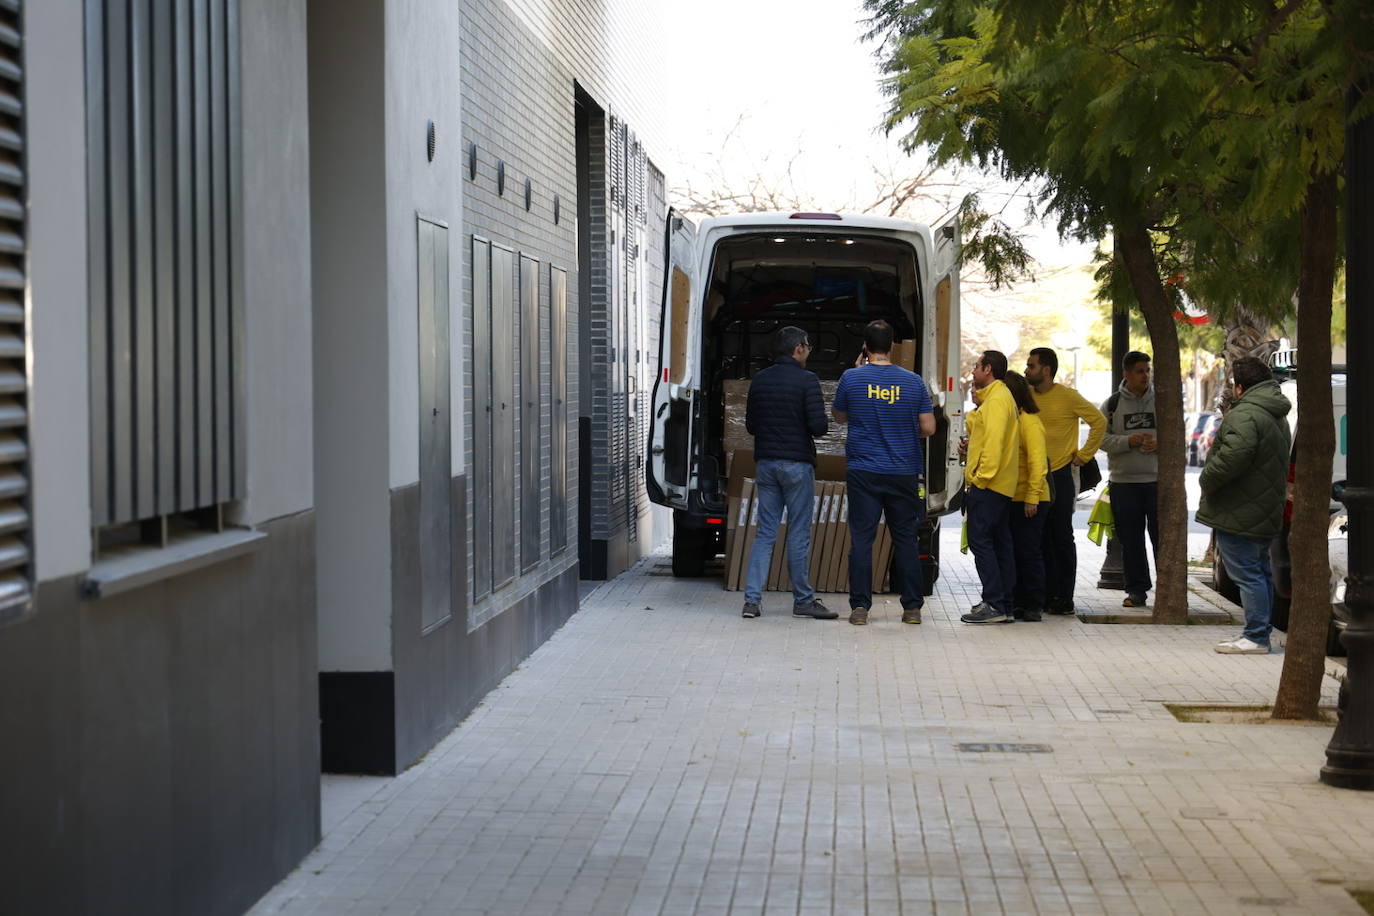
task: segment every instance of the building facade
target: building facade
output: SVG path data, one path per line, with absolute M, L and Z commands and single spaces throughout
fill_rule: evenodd
M 397 773 L 420 757 L 577 609 L 578 579 L 613 577 L 668 532 L 643 498 L 643 434 L 662 283 L 664 181 L 652 158 L 662 147 L 656 5 L 592 0 L 0 0 L 0 388 L 0 737 L 0 854 L 7 862 L 0 912 L 238 913 L 289 870 L 319 841 L 319 772 Z

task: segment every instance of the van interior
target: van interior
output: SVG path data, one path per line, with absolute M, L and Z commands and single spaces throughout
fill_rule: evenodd
M 848 232 L 825 233 L 810 229 L 805 232 L 730 235 L 718 243 L 713 254 L 705 297 L 704 361 L 707 412 L 702 454 L 701 487 L 718 493 L 725 468 L 723 449 L 724 424 L 723 387 L 726 380 L 749 379 L 774 362 L 772 343 L 776 330 L 792 324 L 807 331 L 814 348 L 806 365 L 823 380 L 838 379 L 845 369 L 852 367 L 863 346 L 863 327 L 877 318 L 892 324 L 896 340 L 920 340 L 918 318 L 923 308 L 916 256 L 912 246 L 897 240 Z

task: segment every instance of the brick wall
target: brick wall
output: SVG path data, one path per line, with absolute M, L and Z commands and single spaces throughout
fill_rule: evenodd
M 608 175 L 608 144 L 623 125 L 615 111 L 651 112 L 660 95 L 656 73 L 639 50 L 656 40 L 655 4 L 621 8 L 611 16 L 595 2 L 522 3 L 517 0 L 465 0 L 461 50 L 464 157 L 468 143 L 477 144 L 477 175 L 465 183 L 461 317 L 465 330 L 465 395 L 462 407 L 467 431 L 473 429 L 471 236 L 482 236 L 540 261 L 540 320 L 549 321 L 548 267 L 568 269 L 568 543 L 577 545 L 578 416 L 592 418 L 591 496 L 592 538 L 605 539 L 633 527 L 643 500 L 643 449 L 647 403 L 642 384 L 629 382 L 630 372 L 644 373 L 645 359 L 656 363 L 656 330 L 651 343 L 639 344 L 640 336 L 649 334 L 648 311 L 657 322 L 658 301 L 646 278 L 661 284 L 661 239 L 650 245 L 643 240 L 662 233 L 648 214 L 647 148 L 636 138 L 630 149 L 640 167 L 627 183 L 637 196 L 629 199 Z M 591 193 L 590 258 L 590 301 L 580 302 L 578 275 L 575 85 L 580 87 L 610 114 L 591 123 Z M 548 560 L 548 532 L 541 533 L 545 562 L 474 606 L 469 625 L 476 627 L 576 562 L 576 548 Z M 541 370 L 543 480 L 549 480 L 552 450 L 549 438 L 552 381 L 546 364 Z M 497 161 L 505 164 L 505 194 L 497 194 Z M 524 209 L 525 179 L 532 181 L 532 207 Z M 468 469 L 473 468 L 472 435 L 465 436 Z M 629 390 L 637 392 L 636 416 L 629 417 Z M 514 455 L 517 495 L 522 491 L 518 456 Z M 558 196 L 562 218 L 553 222 L 553 199 Z M 545 486 L 543 519 L 549 519 L 548 490 Z M 522 339 L 517 309 L 515 340 Z

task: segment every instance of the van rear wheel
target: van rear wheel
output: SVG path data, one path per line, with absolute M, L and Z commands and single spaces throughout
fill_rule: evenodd
M 709 550 L 714 555 L 714 533 L 708 529 L 693 529 L 674 523 L 672 561 L 672 570 L 675 577 L 699 577 L 703 575 Z

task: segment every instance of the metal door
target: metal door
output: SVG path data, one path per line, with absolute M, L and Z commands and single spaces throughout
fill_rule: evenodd
M 492 555 L 492 445 L 494 412 L 492 403 L 491 348 L 490 320 L 492 304 L 491 269 L 491 245 L 489 241 L 474 236 L 472 240 L 472 284 L 473 348 L 472 361 L 473 466 L 471 470 L 473 486 L 473 525 L 470 537 L 473 544 L 473 600 L 481 599 L 491 591 L 493 574 Z
M 498 589 L 513 580 L 516 574 L 515 519 L 516 508 L 514 482 L 516 445 L 515 436 L 515 370 L 513 328 L 515 320 L 515 254 L 511 249 L 492 244 L 490 332 L 492 401 L 492 513 L 493 589 Z
M 448 230 L 445 225 L 420 217 L 418 223 L 419 385 L 420 437 L 419 538 L 421 624 L 426 630 L 449 618 L 451 612 L 452 534 L 450 407 L 450 366 Z

